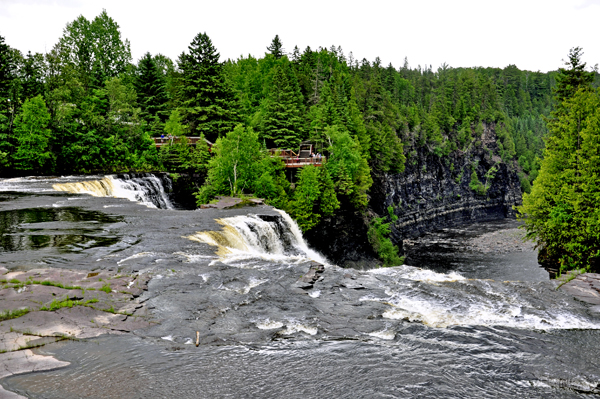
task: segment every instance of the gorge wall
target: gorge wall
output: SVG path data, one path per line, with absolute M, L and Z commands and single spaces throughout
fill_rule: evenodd
M 366 214 L 352 211 L 345 207 L 333 217 L 325 220 L 322 224 L 305 235 L 312 247 L 329 256 L 330 260 L 340 265 L 359 268 L 374 267 L 376 256 L 367 240 L 368 222 L 372 217 L 388 215 L 387 207 L 392 206 L 399 219 L 392 225 L 391 240 L 402 250 L 403 239 L 416 237 L 428 231 L 467 223 L 516 216 L 512 206 L 521 204 L 522 194 L 515 164 L 503 162 L 499 154 L 498 138 L 493 124 L 484 125 L 484 133 L 463 151 L 457 150 L 442 158 L 424 147 L 418 148 L 407 155 L 405 172 L 398 174 L 386 174 L 375 176 L 370 192 L 371 200 Z M 478 180 L 487 187 L 484 194 L 470 188 L 472 170 L 477 172 Z M 492 168 L 496 169 L 495 173 L 488 173 Z

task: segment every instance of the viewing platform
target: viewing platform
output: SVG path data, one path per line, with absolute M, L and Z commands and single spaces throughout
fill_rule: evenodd
M 298 152 L 297 153 L 291 150 L 283 150 L 275 148 L 269 150 L 270 157 L 277 157 L 281 158 L 285 165 L 285 168 L 298 168 L 311 165 L 318 167 L 322 166 L 325 162 L 326 158 L 314 153 L 314 148 L 312 144 L 304 142 L 306 143 L 301 144 Z M 157 149 L 160 149 L 160 147 L 175 144 L 181 142 L 180 137 L 175 136 L 173 137 L 153 137 L 154 142 Z M 189 145 L 195 147 L 202 138 L 200 137 L 186 137 Z M 211 151 L 213 143 L 205 139 L 204 140 Z
M 311 165 L 314 166 L 319 167 L 323 165 L 326 159 L 325 157 L 319 156 L 314 155 L 311 150 L 313 149 L 304 150 L 301 145 L 301 148 L 298 154 L 291 150 L 287 150 L 271 149 L 269 150 L 271 157 L 280 157 L 285 164 L 285 168 L 298 168 Z M 310 156 L 312 154 L 315 156 Z

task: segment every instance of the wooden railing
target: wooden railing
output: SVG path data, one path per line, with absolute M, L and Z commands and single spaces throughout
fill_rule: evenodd
M 295 168 L 307 166 L 312 165 L 317 167 L 322 166 L 325 161 L 325 157 L 300 158 L 294 157 L 282 157 L 286 168 Z

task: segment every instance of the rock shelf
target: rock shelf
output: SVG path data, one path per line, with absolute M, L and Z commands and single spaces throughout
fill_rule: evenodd
M 9 272 L 5 267 L 0 267 L 0 349 L 0 378 L 10 375 L 63 366 L 67 364 L 46 356 L 35 355 L 31 349 L 62 340 L 94 337 L 103 334 L 123 334 L 152 324 L 143 301 L 140 296 L 146 289 L 151 275 L 145 274 L 121 275 L 113 271 L 88 272 L 49 268 Z M 0 389 L 0 397 L 11 394 Z
M 593 305 L 591 309 L 592 311 L 600 313 L 600 274 L 596 273 L 586 273 L 577 275 L 576 277 L 569 281 L 568 280 L 572 273 L 568 273 L 563 276 L 564 277 L 558 278 L 568 282 L 561 285 L 559 289 L 573 296 L 580 301 Z

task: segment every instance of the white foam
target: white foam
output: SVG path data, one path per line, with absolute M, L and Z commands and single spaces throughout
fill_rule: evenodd
M 312 298 L 317 298 L 321 295 L 321 291 L 319 290 L 314 290 L 308 293 L 308 295 Z
M 257 328 L 265 330 L 276 329 L 282 328 L 285 325 L 281 322 L 277 321 L 272 321 L 268 318 L 263 320 L 255 322 Z
M 525 329 L 542 330 L 565 329 L 600 329 L 600 324 L 582 318 L 576 315 L 557 309 L 533 311 L 533 307 L 527 303 L 511 303 L 501 298 L 494 300 L 475 295 L 469 298 L 461 298 L 460 302 L 450 297 L 439 298 L 412 296 L 404 294 L 376 300 L 392 306 L 381 315 L 389 319 L 400 319 L 415 322 L 419 322 L 432 327 L 465 326 L 501 326 Z M 362 300 L 375 300 L 372 298 L 365 298 Z
M 297 264 L 312 260 L 328 266 L 326 259 L 308 247 L 296 223 L 284 211 L 276 210 L 281 214 L 283 221 L 283 226 L 273 222 L 268 222 L 255 215 L 241 215 L 217 220 L 225 227 L 220 231 L 210 232 L 201 232 L 185 237 L 192 240 L 219 247 L 220 261 L 229 265 L 242 268 L 253 268 L 262 267 L 251 263 L 252 260 L 259 259 L 272 263 Z M 288 250 L 284 246 L 283 241 L 288 243 Z
M 387 267 L 369 270 L 368 272 L 374 274 L 379 274 L 384 275 L 417 281 L 434 282 L 447 282 L 465 280 L 467 279 L 455 271 L 446 274 L 444 273 L 438 273 L 431 270 L 405 265 L 392 267 Z
M 394 340 L 396 335 L 397 334 L 393 331 L 389 330 L 387 328 L 381 331 L 372 332 L 368 334 L 370 336 L 385 340 Z

